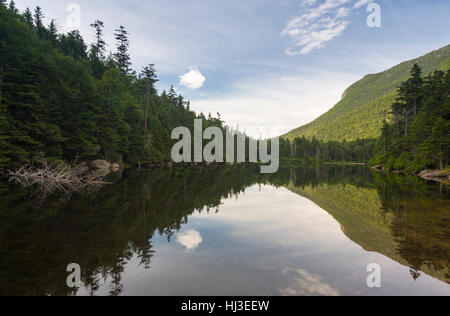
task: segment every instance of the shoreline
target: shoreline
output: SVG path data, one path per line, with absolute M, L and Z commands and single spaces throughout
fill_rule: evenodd
M 448 169 L 442 170 L 434 169 L 436 170 L 425 169 L 418 173 L 410 172 L 403 170 L 387 170 L 382 166 L 373 166 L 371 169 L 381 173 L 401 174 L 404 175 L 412 175 L 417 177 L 426 181 L 433 181 L 442 183 L 450 186 L 450 172 Z

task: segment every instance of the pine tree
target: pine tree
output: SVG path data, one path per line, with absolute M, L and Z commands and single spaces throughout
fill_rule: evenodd
M 30 9 L 28 8 L 27 7 L 23 14 L 23 17 L 25 21 L 29 26 L 32 30 L 34 27 L 34 23 L 32 13 Z
M 57 29 L 54 18 L 52 19 L 49 25 L 48 30 L 48 38 L 54 47 L 55 45 L 56 47 L 57 37 Z
M 169 100 L 173 103 L 177 103 L 176 102 L 178 95 L 176 91 L 174 86 L 172 85 L 170 88 L 168 95 Z
M 11 1 L 9 5 L 9 10 L 12 11 L 12 12 L 17 14 L 19 12 L 17 8 L 16 7 L 15 2 L 12 0 Z
M 105 70 L 104 64 L 105 60 L 106 44 L 103 38 L 104 34 L 103 30 L 104 28 L 104 24 L 101 20 L 96 20 L 90 25 L 95 31 L 95 36 L 96 40 L 91 46 L 90 57 L 92 65 L 94 77 L 100 80 Z
M 131 66 L 130 57 L 128 53 L 129 45 L 128 33 L 123 25 L 118 28 L 120 29 L 116 29 L 115 38 L 116 39 L 117 51 L 114 55 L 114 59 L 122 73 L 129 74 L 131 70 L 130 67 Z
M 90 26 L 94 28 L 95 30 L 95 35 L 96 39 L 95 43 L 92 44 L 91 49 L 92 57 L 96 60 L 103 61 L 105 58 L 106 44 L 103 38 L 104 34 L 103 30 L 104 28 L 104 22 L 103 22 L 99 20 L 95 20 Z
M 41 8 L 38 5 L 35 9 L 34 16 L 34 21 L 36 29 L 37 34 L 42 40 L 45 36 L 46 30 L 43 23 L 44 17 L 44 15 Z
M 153 63 L 148 66 L 144 67 L 140 75 L 141 86 L 141 90 L 142 98 L 144 106 L 144 129 L 145 139 L 148 140 L 148 118 L 151 100 L 152 96 L 156 95 L 157 91 L 156 90 L 155 85 L 158 81 Z M 148 142 L 146 140 L 146 144 L 143 146 L 147 146 Z
M 60 35 L 60 41 L 59 46 L 61 50 L 65 55 L 70 56 L 76 59 L 87 59 L 87 47 L 79 31 L 75 30 L 66 35 Z

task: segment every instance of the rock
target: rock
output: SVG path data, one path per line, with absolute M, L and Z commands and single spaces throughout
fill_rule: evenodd
M 94 169 L 102 170 L 105 169 L 110 169 L 111 167 L 111 165 L 108 161 L 104 160 L 96 160 L 91 163 L 91 168 Z
M 419 172 L 419 177 L 421 177 L 423 179 L 428 180 L 445 181 L 445 179 L 449 179 L 450 181 L 450 173 L 449 171 L 431 170 L 425 170 L 420 173 Z
M 115 163 L 111 164 L 111 169 L 115 170 L 119 170 L 120 169 L 120 165 L 118 163 Z
M 431 170 L 425 170 L 421 171 L 418 175 L 421 177 L 431 172 Z
M 94 171 L 93 170 L 92 175 L 95 177 L 105 177 L 112 172 L 111 171 L 110 169 L 98 169 Z

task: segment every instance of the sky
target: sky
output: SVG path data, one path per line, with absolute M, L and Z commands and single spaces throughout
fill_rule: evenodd
M 134 68 L 138 73 L 144 65 L 155 64 L 160 81 L 158 85 L 159 91 L 168 90 L 172 84 L 186 99 L 191 100 L 191 108 L 199 113 L 220 113 L 225 123 L 255 137 L 270 137 L 282 134 L 312 121 L 333 107 L 340 99 L 346 88 L 367 74 L 381 72 L 403 61 L 415 58 L 450 44 L 450 1 L 446 0 L 202 0 L 80 0 L 76 1 L 50 0 L 14 0 L 19 10 L 41 6 L 47 19 L 55 19 L 62 33 L 78 28 L 88 43 L 92 42 L 94 38 L 90 24 L 98 18 L 104 22 L 108 50 L 115 51 L 114 30 L 123 24 L 130 34 L 130 52 Z

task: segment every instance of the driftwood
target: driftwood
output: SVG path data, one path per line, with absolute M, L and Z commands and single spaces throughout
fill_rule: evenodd
M 82 166 L 72 167 L 61 165 L 43 163 L 41 168 L 33 165 L 27 165 L 22 167 L 16 171 L 8 171 L 9 180 L 19 184 L 26 188 L 37 186 L 42 189 L 45 195 L 49 194 L 55 191 L 61 191 L 66 193 L 73 192 L 79 192 L 91 186 L 101 186 L 109 183 L 104 181 L 104 177 L 99 177 L 94 174 L 89 172 L 89 168 Z

